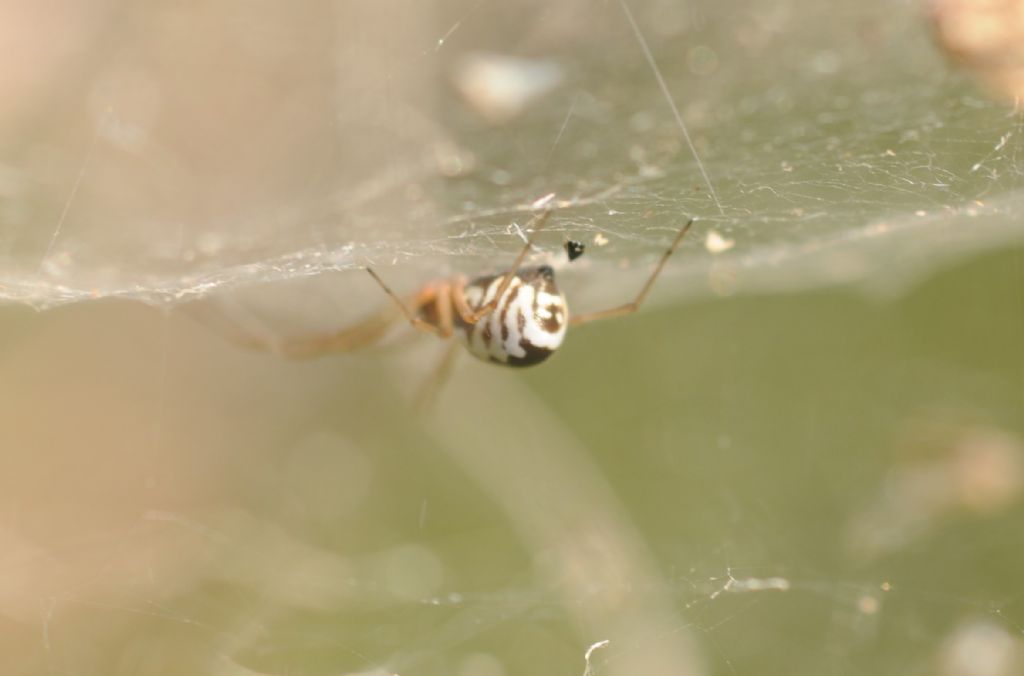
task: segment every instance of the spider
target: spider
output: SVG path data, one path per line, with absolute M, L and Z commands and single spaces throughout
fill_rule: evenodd
M 446 339 L 456 335 L 471 354 L 484 361 L 514 367 L 532 366 L 547 360 L 563 341 L 568 327 L 633 313 L 639 309 L 667 261 L 677 248 L 694 222 L 692 218 L 681 227 L 634 299 L 618 306 L 570 317 L 565 297 L 556 285 L 554 271 L 550 266 L 520 267 L 552 213 L 550 207 L 533 218 L 527 227 L 532 233 L 506 273 L 479 277 L 470 281 L 463 276 L 427 283 L 411 299 L 403 301 L 370 266 L 365 269 L 392 300 L 394 305 L 414 328 Z M 276 346 L 277 350 L 292 357 L 309 357 L 335 351 L 348 351 L 372 344 L 384 336 L 392 324 L 393 313 L 381 313 L 340 332 L 325 336 L 290 340 Z M 451 349 L 438 372 L 446 371 L 453 356 Z

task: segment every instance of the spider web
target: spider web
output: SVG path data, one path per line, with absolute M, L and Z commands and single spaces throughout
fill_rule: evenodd
M 644 21 L 672 27 L 650 32 L 655 71 L 619 5 L 573 5 L 589 15 L 585 30 L 570 31 L 574 10 L 534 10 L 514 34 L 498 30 L 503 12 L 437 6 L 432 22 L 458 17 L 444 41 L 427 32 L 402 47 L 350 37 L 347 24 L 393 17 L 338 16 L 338 32 L 300 50 L 297 35 L 278 34 L 280 68 L 307 68 L 304 80 L 268 72 L 291 86 L 290 96 L 278 97 L 258 80 L 240 94 L 265 107 L 230 120 L 235 129 L 205 128 L 173 113 L 192 101 L 160 79 L 170 68 L 145 70 L 127 56 L 98 64 L 82 93 L 62 100 L 52 122 L 21 123 L 25 140 L 9 146 L 4 165 L 5 211 L 0 238 L 0 297 L 38 307 L 110 296 L 162 304 L 204 296 L 215 290 L 395 263 L 429 279 L 456 269 L 472 271 L 517 247 L 513 224 L 522 225 L 533 200 L 553 192 L 559 209 L 551 229 L 590 241 L 599 233 L 611 243 L 591 259 L 628 258 L 659 250 L 682 218 L 691 215 L 731 249 L 713 254 L 691 241 L 683 273 L 690 283 L 666 284 L 661 297 L 821 285 L 860 280 L 896 287 L 954 259 L 1020 240 L 1022 122 L 1004 105 L 988 101 L 942 62 L 911 7 L 882 21 L 874 7 L 825 9 L 799 3 L 766 9 L 735 5 L 679 7 L 657 3 L 637 9 Z M 500 128 L 481 123 L 453 92 L 458 67 L 483 46 L 494 52 L 524 51 L 558 73 L 561 84 Z M 587 275 L 588 294 L 604 295 L 607 272 Z M 697 156 L 685 142 L 683 119 L 691 128 Z M 252 145 L 247 133 L 271 136 Z M 354 41 L 342 50 L 333 39 Z M 204 85 L 215 91 L 218 75 Z
M 410 426 L 394 401 L 422 355 L 394 355 L 393 384 L 369 365 L 311 366 L 247 361 L 228 345 L 216 354 L 171 312 L 161 316 L 159 345 L 120 358 L 133 339 L 84 331 L 68 372 L 59 358 L 67 312 L 47 312 L 53 333 L 32 361 L 5 363 L 0 403 L 13 429 L 0 546 L 0 671 L 6 674 L 307 674 L 416 675 L 763 673 L 764 664 L 794 673 L 938 673 L 999 676 L 1020 672 L 1024 594 L 1012 584 L 1022 478 L 1017 362 L 986 365 L 984 353 L 947 359 L 897 350 L 898 375 L 836 363 L 873 357 L 837 334 L 878 318 L 847 298 L 849 319 L 801 340 L 796 329 L 766 336 L 795 369 L 769 363 L 778 352 L 739 354 L 754 345 L 666 317 L 645 325 L 653 362 L 629 367 L 603 353 L 600 372 L 581 364 L 530 389 L 495 374 L 458 374 L 434 421 Z M 408 2 L 380 8 L 372 3 L 180 7 L 175 3 L 107 7 L 52 61 L 53 82 L 0 113 L 0 298 L 12 306 L 103 313 L 216 301 L 244 326 L 251 307 L 267 306 L 275 331 L 342 322 L 383 302 L 359 269 L 371 263 L 398 289 L 456 272 L 492 271 L 515 254 L 538 200 L 552 194 L 553 217 L 535 255 L 559 260 L 563 237 L 582 240 L 588 253 L 563 271 L 574 307 L 599 309 L 629 293 L 687 217 L 698 224 L 655 288 L 654 305 L 852 286 L 897 303 L 925 283 L 986 253 L 1014 250 L 1024 238 L 1024 120 L 947 65 L 929 38 L 920 8 L 908 3 L 573 2 Z M 537 93 L 516 111 L 467 75 L 476 67 L 508 67 Z M 987 413 L 965 419 L 906 403 L 926 390 Z M 1015 342 L 1021 326 L 978 312 L 978 326 Z M 764 328 L 754 320 L 723 319 L 694 302 L 708 326 Z M 617 381 L 650 395 L 633 405 L 606 392 Z M 692 390 L 665 378 L 692 354 Z M 617 356 L 636 349 L 633 335 L 601 344 Z M 951 575 L 966 548 L 988 562 Z M 777 300 L 769 307 L 796 326 L 806 317 Z M 937 325 L 937 336 L 966 328 L 968 319 Z M 738 313 L 757 316 L 752 299 Z

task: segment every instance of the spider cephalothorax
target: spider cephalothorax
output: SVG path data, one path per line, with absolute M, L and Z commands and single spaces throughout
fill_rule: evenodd
M 565 297 L 556 286 L 553 268 L 547 266 L 518 268 L 491 312 L 471 324 L 455 312 L 454 329 L 470 353 L 483 360 L 511 366 L 530 366 L 546 360 L 562 342 L 568 325 L 568 312 Z M 502 285 L 504 275 L 479 277 L 465 286 L 463 293 L 470 310 L 477 311 L 493 302 Z

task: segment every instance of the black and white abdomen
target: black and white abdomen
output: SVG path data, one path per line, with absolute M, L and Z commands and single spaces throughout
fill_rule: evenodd
M 483 360 L 511 366 L 530 366 L 544 361 L 558 348 L 564 338 L 568 324 L 568 311 L 565 297 L 556 287 L 552 267 L 519 268 L 493 311 L 479 319 L 476 324 L 467 324 L 456 312 L 455 331 L 469 351 L 475 356 Z M 483 307 L 493 300 L 501 285 L 503 275 L 476 278 L 463 289 L 469 307 L 475 310 Z

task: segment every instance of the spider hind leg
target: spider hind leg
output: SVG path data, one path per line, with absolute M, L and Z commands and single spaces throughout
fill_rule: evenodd
M 575 326 L 591 322 L 630 314 L 635 312 L 640 308 L 668 260 L 679 246 L 694 222 L 692 217 L 678 232 L 672 242 L 662 255 L 659 261 L 638 294 L 632 301 L 610 308 L 584 314 L 570 318 L 570 325 Z

